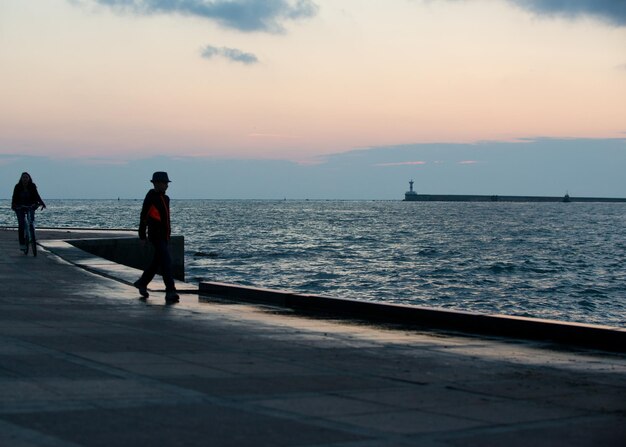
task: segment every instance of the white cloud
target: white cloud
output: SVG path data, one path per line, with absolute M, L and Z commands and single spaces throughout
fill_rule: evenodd
M 202 49 L 201 54 L 203 58 L 210 59 L 217 56 L 226 58 L 234 62 L 242 63 L 248 65 L 256 64 L 259 62 L 258 58 L 254 54 L 241 51 L 241 50 L 233 48 L 221 47 L 220 48 L 208 45 Z
M 196 0 L 68 0 L 73 4 L 81 4 L 94 3 L 107 7 L 124 14 L 150 15 L 161 14 L 174 14 L 197 17 L 215 21 L 224 27 L 231 28 L 246 32 L 260 31 L 269 32 L 284 32 L 284 22 L 314 17 L 317 13 L 318 7 L 312 0 L 216 0 L 212 1 Z
M 575 17 L 587 15 L 599 18 L 602 20 L 617 26 L 626 26 L 626 1 L 622 0 L 507 0 L 523 8 L 540 14 L 569 17 Z

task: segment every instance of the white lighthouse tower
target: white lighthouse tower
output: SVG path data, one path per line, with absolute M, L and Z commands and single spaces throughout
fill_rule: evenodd
M 410 188 L 405 194 L 405 201 L 409 201 L 416 200 L 417 198 L 417 194 L 413 189 L 414 180 L 412 178 L 409 182 Z

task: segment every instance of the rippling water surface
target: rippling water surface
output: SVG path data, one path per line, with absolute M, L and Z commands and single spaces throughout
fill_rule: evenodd
M 187 281 L 217 281 L 350 298 L 611 325 L 626 327 L 626 204 L 540 203 L 438 203 L 339 201 L 222 201 L 172 200 L 173 233 L 185 235 Z M 141 200 L 103 201 L 51 201 L 48 209 L 38 214 L 38 226 L 118 228 L 136 228 Z M 16 225 L 8 201 L 2 201 L 1 225 Z

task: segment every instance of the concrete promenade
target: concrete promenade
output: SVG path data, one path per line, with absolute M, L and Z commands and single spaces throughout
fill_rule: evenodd
M 200 297 L 187 285 L 180 303 L 165 306 L 162 284 L 152 282 L 150 298 L 143 302 L 130 284 L 141 272 L 88 255 L 60 240 L 84 234 L 39 231 L 42 246 L 37 257 L 25 256 L 17 249 L 16 232 L 0 229 L 0 446 L 291 446 L 328 447 L 423 446 L 427 447 L 478 446 L 626 446 L 626 354 L 560 347 L 551 344 L 371 325 L 330 318 L 307 318 L 281 308 Z

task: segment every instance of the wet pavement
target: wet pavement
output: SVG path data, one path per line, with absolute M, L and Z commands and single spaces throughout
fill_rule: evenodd
M 581 349 L 568 349 L 545 343 L 465 336 L 448 332 L 421 331 L 327 318 L 308 318 L 277 307 L 245 304 L 196 295 L 194 286 L 179 284 L 183 292 L 180 304 L 165 305 L 162 285 L 156 279 L 150 286 L 151 298 L 141 301 L 132 283 L 141 272 L 91 256 L 61 240 L 82 235 L 74 232 L 40 231 L 41 248 L 37 257 L 25 256 L 18 250 L 15 231 L 0 230 L 0 446 L 133 446 L 140 445 L 283 446 L 528 446 L 626 446 L 626 355 Z

